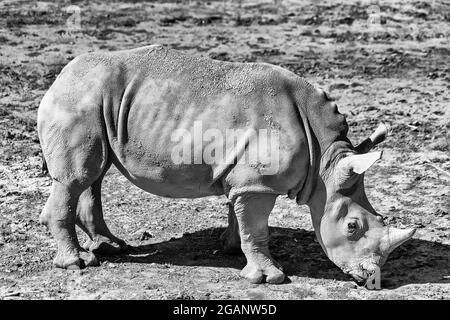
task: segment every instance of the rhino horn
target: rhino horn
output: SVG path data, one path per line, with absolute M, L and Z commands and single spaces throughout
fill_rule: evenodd
M 375 131 L 372 135 L 357 146 L 355 147 L 355 151 L 358 153 L 365 153 L 369 151 L 375 146 L 385 140 L 385 139 L 388 134 L 389 129 L 387 125 L 384 123 L 380 123 L 376 130 Z
M 416 230 L 414 228 L 404 229 L 400 229 L 392 227 L 387 227 L 389 228 L 387 234 L 383 237 L 382 242 L 384 248 L 382 249 L 388 253 L 392 252 L 393 250 L 408 240 L 411 239 L 414 234 Z

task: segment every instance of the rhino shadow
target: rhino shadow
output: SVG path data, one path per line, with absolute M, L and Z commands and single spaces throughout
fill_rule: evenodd
M 227 254 L 222 251 L 219 237 L 225 228 L 209 228 L 192 233 L 186 233 L 180 238 L 173 238 L 164 242 L 147 241 L 140 245 L 131 247 L 128 253 L 120 255 L 100 257 L 101 261 L 112 261 L 116 263 L 147 263 L 168 264 L 184 266 L 196 266 L 219 267 L 242 269 L 245 265 L 246 260 L 242 252 L 234 255 Z M 392 252 L 387 262 L 382 269 L 382 288 L 392 289 L 406 284 L 423 283 L 450 283 L 449 275 L 450 257 L 449 245 L 416 239 L 412 239 Z M 350 277 L 346 275 L 328 259 L 315 239 L 314 232 L 301 229 L 270 227 L 270 249 L 274 258 L 281 263 L 287 276 L 292 276 L 351 281 Z

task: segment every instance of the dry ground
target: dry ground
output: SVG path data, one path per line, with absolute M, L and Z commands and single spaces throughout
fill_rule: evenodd
M 81 31 L 66 27 L 70 14 L 64 10 L 71 3 L 2 0 L 0 7 L 0 299 L 97 299 L 138 298 L 161 299 L 175 298 L 198 299 L 321 299 L 450 299 L 450 189 L 449 122 L 450 116 L 450 3 L 446 1 L 376 1 L 380 10 L 379 23 L 368 1 L 286 1 L 275 7 L 272 2 L 243 1 L 240 9 L 238 2 L 152 1 L 74 1 L 81 9 Z M 189 52 L 232 61 L 263 61 L 283 66 L 327 89 L 337 100 L 350 125 L 350 137 L 355 143 L 367 137 L 381 119 L 392 126 L 392 135 L 382 146 L 386 156 L 366 174 L 367 192 L 374 206 L 393 226 L 416 226 L 418 230 L 413 240 L 395 250 L 382 272 L 382 291 L 370 291 L 358 287 L 328 260 L 315 240 L 307 208 L 298 206 L 287 198 L 280 197 L 270 219 L 272 253 L 285 267 L 290 281 L 278 286 L 248 284 L 237 275 L 246 262 L 243 256 L 229 256 L 222 253 L 218 238 L 226 224 L 225 198 L 218 197 L 173 200 L 150 195 L 133 186 L 114 169 L 108 173 L 103 190 L 106 219 L 113 231 L 138 249 L 134 254 L 101 258 L 102 266 L 78 271 L 54 270 L 51 266 L 55 245 L 48 232 L 38 224 L 39 214 L 49 193 L 50 179 L 40 173 L 40 149 L 36 131 L 36 112 L 41 98 L 63 66 L 75 56 L 88 51 L 132 48 L 152 43 L 160 43 Z

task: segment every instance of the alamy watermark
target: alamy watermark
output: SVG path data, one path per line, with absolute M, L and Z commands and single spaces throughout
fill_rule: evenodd
M 171 135 L 171 141 L 175 144 L 171 151 L 171 160 L 175 165 L 184 164 L 188 165 L 195 164 L 203 164 L 225 166 L 233 164 L 245 164 L 257 169 L 260 174 L 265 175 L 273 175 L 278 172 L 280 163 L 280 134 L 278 130 L 271 129 L 237 128 L 233 128 L 222 130 L 214 128 L 209 128 L 204 130 L 202 121 L 195 121 L 192 130 L 178 128 Z
M 395 25 L 386 21 L 391 13 L 386 12 L 382 13 L 381 7 L 376 4 L 371 4 L 366 8 L 367 17 L 366 24 L 367 30 L 370 34 L 369 41 L 373 41 L 386 33 L 393 35 L 400 38 L 411 38 L 414 40 L 420 40 L 426 38 L 447 38 L 449 34 L 445 34 L 437 28 L 422 28 L 417 24 L 411 21 L 405 21 L 407 25 Z M 83 27 L 81 22 L 82 12 L 82 8 L 76 5 L 69 5 L 63 9 L 69 15 L 66 20 L 65 27 L 66 33 L 69 37 L 78 34 L 82 34 L 83 30 L 86 26 Z M 224 16 L 232 10 L 234 19 L 240 20 L 242 12 L 246 10 L 245 4 L 246 0 L 223 0 L 218 7 L 222 8 L 222 13 Z M 190 0 L 185 0 L 181 2 L 181 6 L 186 12 L 183 14 L 190 16 L 190 11 L 210 6 L 207 2 Z M 269 0 L 264 2 L 265 4 L 273 7 L 278 14 L 284 14 L 288 13 L 290 4 L 284 0 Z M 438 10 L 438 5 L 436 0 L 432 0 L 429 7 L 433 10 Z M 247 8 L 254 8 L 250 4 Z
M 66 6 L 65 11 L 71 15 L 67 18 L 66 23 L 67 32 L 70 34 L 70 33 L 79 32 L 81 31 L 81 9 L 79 6 L 75 5 L 71 5 L 67 7 Z
M 367 289 L 372 290 L 380 290 L 381 288 L 381 272 L 379 267 L 377 265 L 374 272 L 369 277 L 366 282 L 366 285 Z
M 417 24 L 413 22 L 413 19 L 405 20 L 401 25 L 390 24 L 385 21 L 389 19 L 390 14 L 387 12 L 383 13 L 380 7 L 374 4 L 367 7 L 366 12 L 368 16 L 366 23 L 367 29 L 372 36 L 368 39 L 371 41 L 385 33 L 386 33 L 401 39 L 408 38 L 415 40 L 421 40 L 429 38 L 448 38 L 448 34 L 444 34 L 441 29 L 431 26 L 421 27 Z M 436 1 L 432 0 L 429 5 L 430 12 L 439 10 Z M 395 16 L 392 17 L 395 21 Z M 427 14 L 425 11 L 423 14 Z

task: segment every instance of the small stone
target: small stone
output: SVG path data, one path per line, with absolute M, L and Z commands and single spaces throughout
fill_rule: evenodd
M 416 228 L 424 228 L 425 227 L 424 223 L 420 222 L 415 222 L 414 224 Z
M 71 265 L 67 267 L 67 270 L 76 270 L 74 271 L 80 270 L 80 267 L 79 266 L 74 264 L 75 265 Z
M 140 241 L 144 241 L 149 239 L 153 237 L 149 232 L 145 231 L 144 231 L 141 236 L 140 239 Z
M 140 241 L 144 241 L 148 240 L 153 237 L 146 229 L 139 229 L 138 231 L 134 233 L 134 238 Z
M 344 288 L 353 289 L 357 289 L 358 285 L 353 282 L 346 282 L 343 286 Z
M 430 149 L 434 150 L 443 151 L 445 152 L 449 148 L 449 144 L 446 139 L 442 137 L 443 138 L 439 138 L 433 141 L 429 144 Z
M 345 83 L 333 83 L 335 84 L 331 84 L 328 88 L 328 91 L 332 91 L 338 89 L 345 89 L 349 87 L 349 85 Z
M 439 209 L 438 208 L 434 214 L 439 217 L 442 217 L 448 215 L 448 212 L 440 208 Z M 0 240 L 0 245 L 1 243 L 1 238 Z

